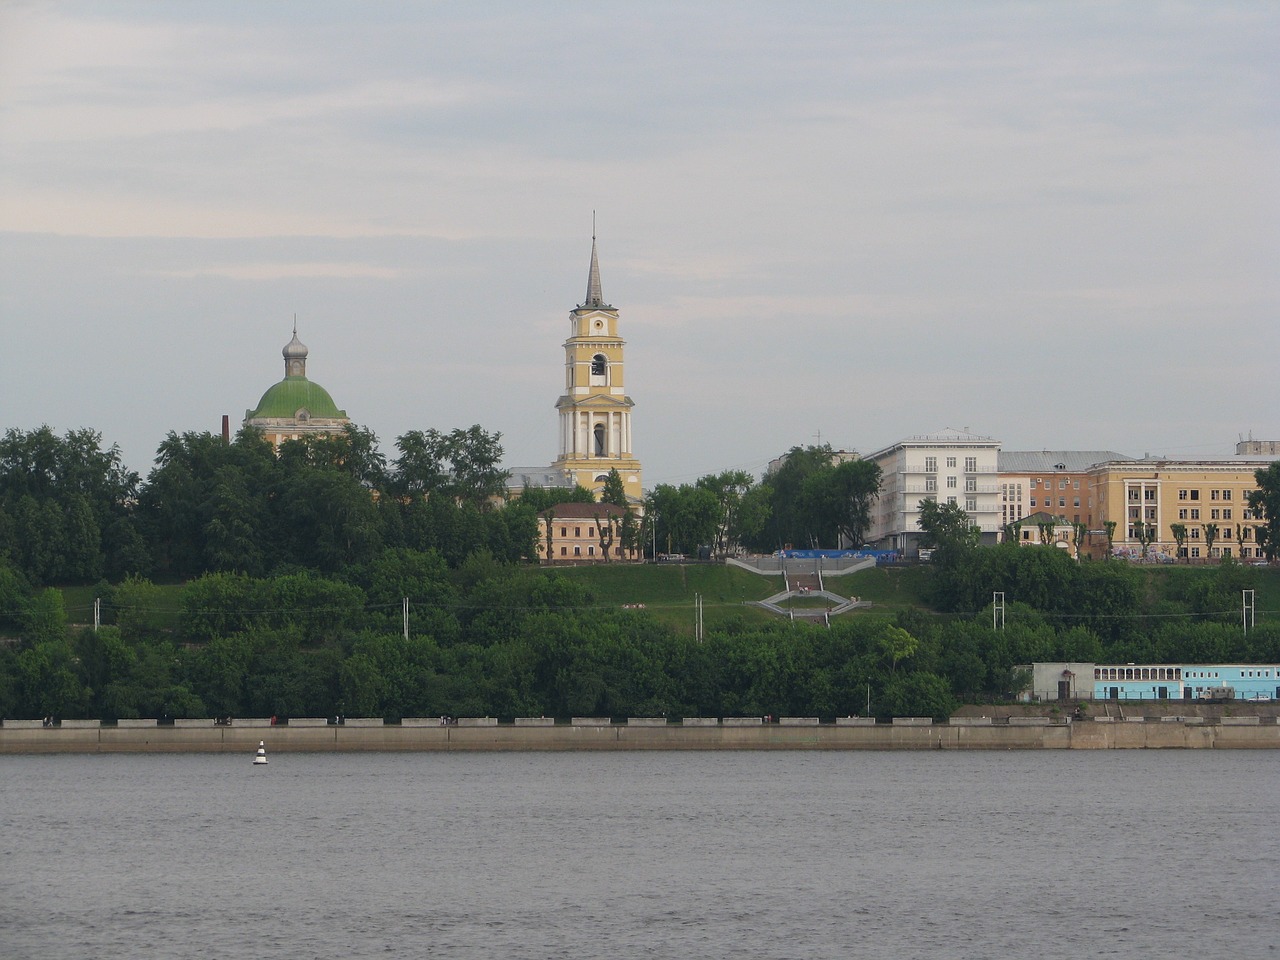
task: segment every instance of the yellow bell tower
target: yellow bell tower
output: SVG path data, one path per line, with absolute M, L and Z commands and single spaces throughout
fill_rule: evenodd
M 625 392 L 624 369 L 624 341 L 618 334 L 618 310 L 603 301 L 595 238 L 593 234 L 586 300 L 570 312 L 570 336 L 565 342 L 565 393 L 557 401 L 560 428 L 559 455 L 552 467 L 572 476 L 578 484 L 599 494 L 611 468 L 618 469 L 628 499 L 638 503 L 642 500 L 641 465 L 633 454 L 631 420 L 633 401 Z

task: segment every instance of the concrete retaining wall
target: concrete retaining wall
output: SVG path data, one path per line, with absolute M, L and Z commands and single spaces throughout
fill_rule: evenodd
M 1082 722 L 1041 726 L 1013 726 L 1002 724 L 825 724 L 796 726 L 718 723 L 714 718 L 687 718 L 686 725 L 528 726 L 490 722 L 475 726 L 441 725 L 436 717 L 426 725 L 324 726 L 278 726 L 271 729 L 205 726 L 97 727 L 0 727 L 0 754 L 49 753 L 217 752 L 243 754 L 248 763 L 262 739 L 269 755 L 297 752 L 484 750 L 529 751 L 612 750 L 740 750 L 744 749 L 919 750 L 1125 749 L 1280 749 L 1280 726 L 1274 724 L 1108 723 Z

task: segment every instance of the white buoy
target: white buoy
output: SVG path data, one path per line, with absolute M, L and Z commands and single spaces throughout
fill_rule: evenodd
M 264 765 L 268 763 L 265 751 L 265 741 L 260 741 L 253 763 L 255 765 Z

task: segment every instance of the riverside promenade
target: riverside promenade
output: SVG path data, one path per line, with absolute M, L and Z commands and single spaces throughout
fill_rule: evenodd
M 815 718 L 788 718 L 765 724 L 758 718 L 693 718 L 670 723 L 660 718 L 636 718 L 621 724 L 598 718 L 575 718 L 570 724 L 537 717 L 502 724 L 491 718 L 464 718 L 444 726 L 435 718 L 388 724 L 376 719 L 348 719 L 341 726 L 314 719 L 276 726 L 264 720 L 238 720 L 231 726 L 215 726 L 212 721 L 184 721 L 162 726 L 151 720 L 124 721 L 119 725 L 100 725 L 95 721 L 66 721 L 58 727 L 43 727 L 39 721 L 6 721 L 0 728 L 0 754 L 200 752 L 253 754 L 261 740 L 269 754 L 297 752 L 688 750 L 959 750 L 1280 749 L 1280 727 L 1272 718 L 1242 717 L 1206 722 L 1200 718 L 1135 718 L 1123 721 L 1085 720 L 1066 722 L 1031 717 L 995 723 L 991 718 L 956 718 L 947 723 L 934 723 L 925 718 L 900 718 L 890 725 L 852 717 L 822 724 Z

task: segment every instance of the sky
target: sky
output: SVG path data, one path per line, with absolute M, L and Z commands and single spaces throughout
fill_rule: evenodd
M 282 372 L 293 323 L 310 351 L 308 374 L 391 456 L 405 431 L 480 426 L 501 433 L 508 465 L 545 465 L 555 458 L 568 312 L 585 297 L 594 216 L 604 296 L 620 310 L 635 446 L 647 488 L 735 468 L 755 472 L 793 446 L 820 443 L 866 454 L 913 435 L 965 428 L 1014 450 L 1100 450 L 1197 458 L 1233 455 L 1239 437 L 1280 438 L 1280 3 L 1250 2 L 608 2 L 64 2 L 0 3 L 0 429 L 93 428 L 144 478 L 166 434 L 235 427 Z

